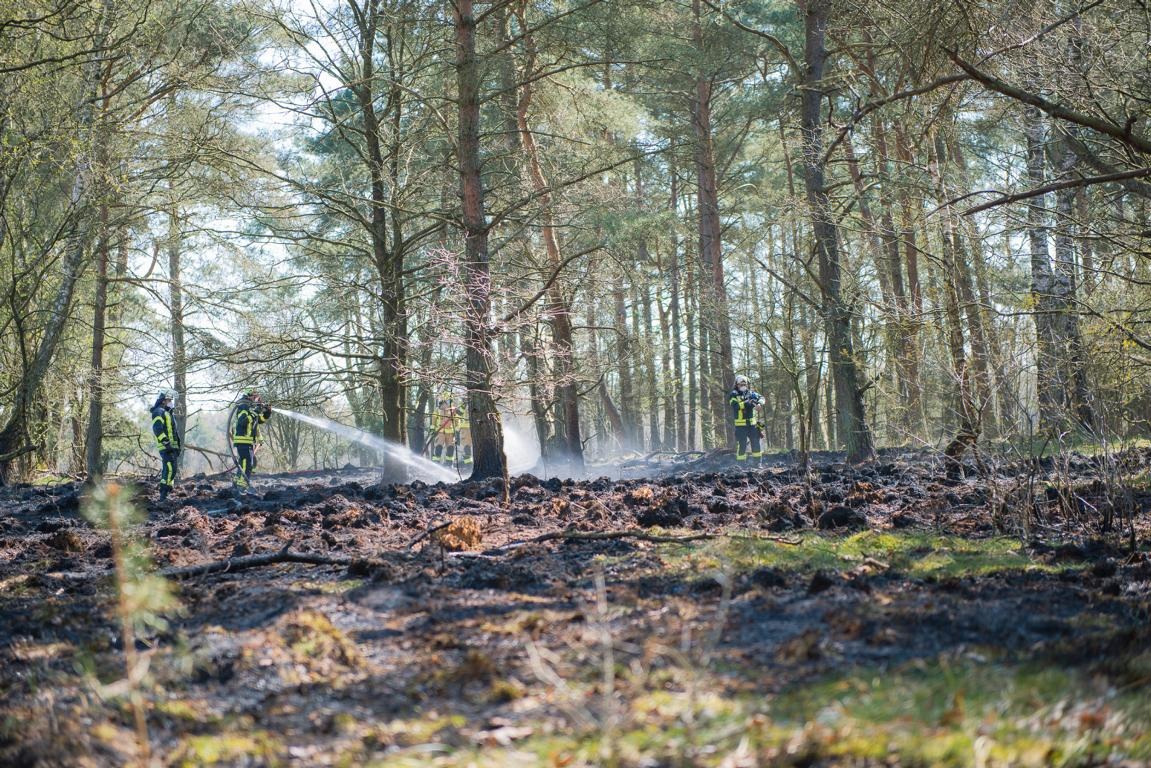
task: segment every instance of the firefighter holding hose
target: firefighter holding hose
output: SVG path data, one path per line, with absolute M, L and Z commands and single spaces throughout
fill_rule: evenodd
M 735 457 L 738 462 L 746 462 L 750 456 L 753 463 L 758 463 L 763 456 L 759 426 L 759 414 L 764 403 L 764 398 L 750 388 L 749 380 L 744 374 L 735 377 L 735 385 L 729 396 L 729 403 L 732 409 L 737 444 Z M 750 442 L 750 455 L 747 449 Z
M 437 406 L 432 419 L 433 435 L 431 449 L 431 457 L 434 462 L 455 465 L 472 463 L 472 444 L 470 427 L 465 409 L 449 398 L 442 398 L 437 401 Z
M 248 390 L 243 394 L 234 411 L 230 432 L 237 465 L 233 483 L 241 494 L 246 494 L 251 487 L 251 475 L 256 466 L 255 449 L 259 435 L 259 428 L 272 416 L 272 409 L 256 391 Z

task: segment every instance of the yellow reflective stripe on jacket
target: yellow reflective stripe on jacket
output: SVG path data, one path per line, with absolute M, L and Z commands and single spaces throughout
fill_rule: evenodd
M 246 408 L 238 411 L 236 415 L 232 430 L 233 444 L 254 444 L 255 434 L 254 436 L 255 424 L 250 411 Z
M 254 444 L 258 433 L 258 425 L 268 420 L 267 414 L 262 413 L 256 414 L 246 408 L 240 410 L 236 416 L 232 431 L 232 444 Z
M 173 421 L 169 413 L 164 414 L 153 418 L 153 428 L 154 436 L 159 446 L 165 448 L 178 446 L 178 441 L 175 433 Z M 160 434 L 155 434 L 155 426 L 156 422 L 160 422 L 162 430 Z
M 734 420 L 734 426 L 753 426 L 757 425 L 757 420 L 754 407 L 744 402 L 741 398 L 735 397 L 731 397 L 729 403 L 738 407 Z
M 459 429 L 460 417 L 455 413 L 447 414 L 437 411 L 433 416 L 433 431 L 438 432 L 453 432 Z

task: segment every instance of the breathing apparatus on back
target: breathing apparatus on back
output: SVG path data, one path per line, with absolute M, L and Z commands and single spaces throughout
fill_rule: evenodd
M 232 404 L 225 427 L 225 436 L 231 458 L 236 469 L 240 469 L 240 458 L 234 442 L 234 438 L 236 423 L 241 411 L 247 409 L 256 414 L 262 414 L 269 417 L 272 411 L 271 407 L 255 389 L 246 389 Z

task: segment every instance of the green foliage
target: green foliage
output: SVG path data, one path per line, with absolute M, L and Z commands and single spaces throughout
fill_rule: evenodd
M 171 583 L 156 573 L 147 544 L 132 535 L 131 528 L 142 521 L 142 513 L 132 502 L 133 489 L 113 483 L 105 483 L 94 488 L 83 507 L 83 516 L 98 527 L 111 532 L 114 543 L 122 554 L 116 557 L 123 567 L 117 569 L 117 588 L 120 598 L 117 610 L 131 622 L 136 632 L 144 636 L 168 629 L 167 618 L 179 608 Z
M 106 685 L 96 682 L 94 686 L 99 697 L 113 699 L 125 697 L 134 719 L 137 759 L 143 766 L 150 762 L 151 744 L 148 723 L 148 703 L 143 692 L 150 675 L 148 657 L 137 654 L 136 639 L 168 627 L 162 613 L 171 613 L 178 607 L 168 581 L 152 573 L 150 557 L 145 546 L 135 540 L 130 530 L 138 515 L 132 503 L 130 489 L 114 483 L 103 483 L 92 489 L 83 506 L 83 513 L 86 519 L 107 530 L 110 536 L 117 598 L 115 610 L 120 629 L 120 639 L 123 649 L 125 675 L 123 679 Z

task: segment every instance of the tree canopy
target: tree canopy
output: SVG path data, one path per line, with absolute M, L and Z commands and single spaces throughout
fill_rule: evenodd
M 1151 227 L 1151 79 L 1146 8 L 1131 0 L 938 4 L 769 0 L 448 0 L 343 0 L 329 3 L 133 0 L 5 2 L 0 27 L 0 474 L 9 481 L 37 473 L 94 475 L 148 466 L 146 410 L 160 388 L 176 388 L 193 466 L 215 467 L 226 406 L 244 387 L 258 387 L 279 405 L 336 419 L 422 454 L 429 447 L 435 403 L 447 396 L 466 403 L 478 477 L 507 476 L 506 439 L 538 445 L 540 471 L 581 474 L 585 465 L 635 454 L 721 449 L 733 439 L 726 395 L 739 372 L 764 396 L 768 450 L 843 450 L 856 462 L 887 446 L 933 447 L 957 463 L 971 447 L 1147 438 Z M 294 468 L 356 460 L 404 474 L 388 456 L 282 424 L 269 443 L 277 465 Z

